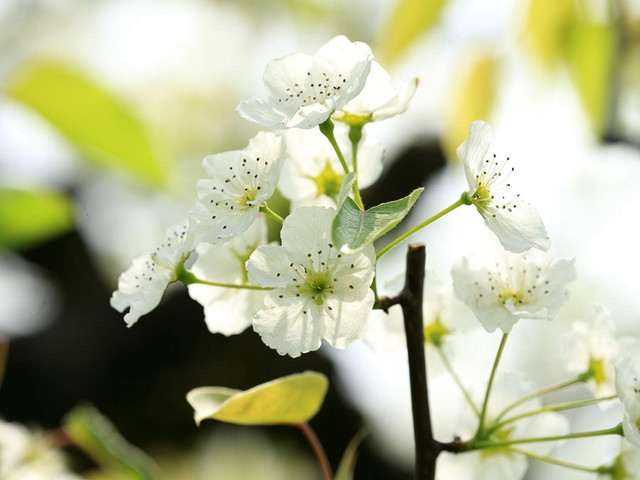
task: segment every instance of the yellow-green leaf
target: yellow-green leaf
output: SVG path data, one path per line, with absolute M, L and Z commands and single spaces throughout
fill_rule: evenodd
M 496 89 L 496 71 L 498 63 L 497 59 L 489 54 L 477 56 L 473 63 L 462 77 L 457 91 L 451 93 L 452 103 L 447 108 L 442 141 L 446 157 L 451 160 L 456 159 L 456 149 L 468 137 L 469 125 L 476 120 L 487 120 L 494 102 Z
M 159 477 L 158 468 L 151 458 L 139 449 L 126 441 L 109 420 L 94 407 L 89 405 L 84 405 L 75 408 L 67 416 L 64 421 L 63 428 L 65 432 L 72 440 L 74 444 L 94 460 L 98 466 L 104 469 L 104 478 L 131 480 L 152 480 Z
M 71 199 L 63 193 L 52 191 L 26 191 L 11 189 L 0 189 L 0 246 L 15 249 L 27 247 L 72 229 L 74 225 L 74 211 Z
M 166 183 L 168 174 L 165 161 L 152 139 L 146 127 L 130 108 L 107 89 L 83 73 L 66 64 L 49 60 L 25 63 L 11 74 L 7 81 L 5 90 L 7 94 L 36 111 L 46 119 L 80 150 L 84 158 L 99 166 L 121 169 L 151 185 L 161 186 Z
M 408 47 L 423 33 L 435 24 L 447 0 L 398 0 L 393 8 L 387 21 L 377 50 L 384 63 L 390 64 L 398 60 Z
M 570 29 L 566 47 L 567 61 L 582 102 L 595 133 L 602 133 L 606 125 L 616 55 L 616 33 L 614 25 L 579 22 Z
M 221 387 L 201 387 L 190 391 L 187 395 L 187 400 L 195 411 L 195 420 L 197 424 L 206 419 L 213 419 L 229 423 L 249 425 L 298 424 L 309 421 L 320 409 L 328 388 L 328 379 L 318 372 L 307 371 L 302 373 L 286 376 L 260 385 L 246 391 L 242 391 Z
M 526 37 L 533 53 L 546 65 L 552 67 L 561 57 L 565 40 L 568 30 L 576 18 L 575 0 L 529 0 L 529 7 L 526 19 Z

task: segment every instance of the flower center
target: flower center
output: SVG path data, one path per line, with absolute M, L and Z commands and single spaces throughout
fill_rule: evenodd
M 254 201 L 256 197 L 257 193 L 256 189 L 253 187 L 245 187 L 243 192 L 238 200 L 238 204 L 246 208 L 244 210 L 254 206 Z
M 326 160 L 323 170 L 315 177 L 310 177 L 316 185 L 317 189 L 317 196 L 325 195 L 337 202 L 338 197 L 344 176 L 336 172 L 331 166 L 329 160 Z
M 498 297 L 503 305 L 509 303 L 515 306 L 523 304 L 525 300 L 525 293 L 521 290 L 512 290 L 508 288 L 504 288 L 499 291 Z
M 303 284 L 300 289 L 300 293 L 310 296 L 316 305 L 322 305 L 324 301 L 324 297 L 327 292 L 331 292 L 333 288 L 333 284 L 332 279 L 328 270 L 317 272 L 309 268 L 305 268 L 306 273 L 306 277 Z
M 494 197 L 491 194 L 489 182 L 485 182 L 484 176 L 481 176 L 476 179 L 476 189 L 474 193 L 471 198 L 472 203 L 473 203 L 481 214 L 483 213 L 487 206 L 487 205 L 491 203 Z
M 591 358 L 589 364 L 589 371 L 597 386 L 606 382 L 608 378 L 605 368 L 604 362 L 600 359 Z
M 439 317 L 437 317 L 434 322 L 424 327 L 424 333 L 425 343 L 430 343 L 437 347 L 441 346 L 443 338 L 451 331 L 445 327 L 441 322 Z

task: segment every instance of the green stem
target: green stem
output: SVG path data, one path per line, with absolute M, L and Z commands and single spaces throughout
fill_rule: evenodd
M 464 192 L 458 200 L 448 207 L 419 224 L 392 241 L 377 252 L 376 256 L 377 260 L 394 247 L 415 233 L 462 205 L 470 205 L 470 203 L 468 192 Z
M 554 436 L 531 438 L 520 438 L 502 442 L 480 441 L 471 441 L 468 446 L 468 450 L 479 450 L 493 448 L 509 447 L 516 444 L 533 443 L 582 438 L 590 438 L 599 436 L 616 435 L 623 436 L 622 422 L 614 427 L 608 429 Z
M 334 125 L 330 118 L 318 125 L 322 134 L 328 139 L 334 150 L 339 160 L 346 175 L 351 172 L 342 153 L 333 133 Z M 355 177 L 356 179 L 351 186 L 354 194 L 354 199 L 359 208 L 364 212 L 364 206 L 359 191 L 357 180 L 357 171 Z
M 491 426 L 490 431 L 494 431 L 499 429 L 505 425 L 528 417 L 538 415 L 544 413 L 565 410 L 596 404 L 604 401 L 608 401 L 617 398 L 617 395 L 611 395 L 611 396 L 587 399 L 583 400 L 568 402 L 545 406 L 539 409 L 523 413 L 494 424 Z
M 260 207 L 260 212 L 262 212 L 277 222 L 281 224 L 284 222 L 284 219 L 280 216 L 274 211 L 265 203 L 263 203 Z
M 526 456 L 532 459 L 551 464 L 579 471 L 587 472 L 592 473 L 601 473 L 601 468 L 599 467 L 594 468 L 590 467 L 587 467 L 568 462 L 550 457 L 536 454 L 532 452 L 515 447 L 510 447 L 509 450 Z
M 333 480 L 333 473 L 325 452 L 317 436 L 308 423 L 304 422 L 305 423 L 295 424 L 304 434 L 312 449 L 315 455 L 321 470 L 323 478 L 323 480 Z
M 351 142 L 352 146 L 352 159 L 353 171 L 355 175 L 355 179 L 352 188 L 354 193 L 356 204 L 360 206 L 364 211 L 364 205 L 359 192 L 360 191 L 358 181 L 358 147 L 359 143 L 362 138 L 362 126 L 355 126 L 351 125 L 349 131 L 349 138 Z
M 176 269 L 177 280 L 181 281 L 185 285 L 196 284 L 200 284 L 219 287 L 239 289 L 260 290 L 266 291 L 274 289 L 270 287 L 263 287 L 256 285 L 241 284 L 243 285 L 204 280 L 198 278 L 191 272 L 185 269 L 183 264 Z
M 448 359 L 440 345 L 435 347 L 439 354 L 441 359 L 449 373 L 463 394 L 467 402 L 472 409 L 475 413 L 477 417 L 480 417 L 480 413 L 477 407 L 471 398 L 469 393 L 465 387 L 461 380 L 453 368 Z
M 501 340 L 492 368 L 489 379 L 481 411 L 480 413 L 478 429 L 474 438 L 478 438 L 484 433 L 485 427 L 484 423 L 485 421 L 490 394 L 500 360 L 508 337 L 508 333 L 503 333 Z
M 580 375 L 572 379 L 540 389 L 521 398 L 507 407 L 499 414 L 495 420 L 495 422 L 499 422 L 507 413 L 522 404 L 533 399 L 561 389 L 566 388 L 575 384 L 583 382 L 583 375 Z

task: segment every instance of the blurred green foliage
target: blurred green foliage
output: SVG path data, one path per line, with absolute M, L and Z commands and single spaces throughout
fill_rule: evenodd
M 16 250 L 31 246 L 72 229 L 75 225 L 74 210 L 72 200 L 63 193 L 45 190 L 37 191 L 26 191 L 6 188 L 0 190 L 0 246 Z
M 152 459 L 140 450 L 127 442 L 120 434 L 110 421 L 94 407 L 90 405 L 83 405 L 77 407 L 70 412 L 65 419 L 63 427 L 64 431 L 72 440 L 74 444 L 92 458 L 102 470 L 95 478 L 115 480 L 153 480 L 159 477 L 156 466 Z
M 407 48 L 422 34 L 435 24 L 447 0 L 398 0 L 389 15 L 382 33 L 376 53 L 384 63 L 388 65 L 398 61 Z
M 151 186 L 160 187 L 167 184 L 168 172 L 164 156 L 154 143 L 148 130 L 129 107 L 108 90 L 71 66 L 52 60 L 42 60 L 25 63 L 15 70 L 7 81 L 6 92 L 15 99 L 30 107 L 50 122 L 56 129 L 76 146 L 87 160 L 98 166 L 124 171 Z
M 469 125 L 476 120 L 486 120 L 489 116 L 496 95 L 497 85 L 496 73 L 499 63 L 498 58 L 488 53 L 479 53 L 475 58 L 465 74 L 461 76 L 459 87 L 452 96 L 445 120 L 445 127 L 442 138 L 443 149 L 448 160 L 456 160 L 456 150 L 469 135 Z

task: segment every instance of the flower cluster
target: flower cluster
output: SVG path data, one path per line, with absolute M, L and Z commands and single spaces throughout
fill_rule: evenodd
M 244 100 L 236 108 L 243 117 L 272 130 L 289 129 L 285 135 L 270 131 L 259 132 L 244 149 L 209 155 L 202 162 L 208 177 L 197 182 L 197 201 L 186 220 L 170 229 L 163 245 L 139 258 L 121 276 L 110 304 L 120 312 L 127 312 L 124 319 L 129 326 L 158 305 L 167 286 L 178 279 L 188 286 L 191 297 L 203 305 L 207 327 L 212 333 L 238 334 L 252 324 L 265 343 L 279 352 L 293 356 L 319 348 L 323 338 L 339 349 L 362 337 L 375 299 L 372 288 L 376 258 L 371 244 L 347 255 L 332 243 L 332 226 L 344 177 L 353 172 L 363 188 L 375 182 L 382 170 L 383 146 L 377 141 L 364 139 L 362 125 L 404 112 L 418 84 L 415 80 L 399 87 L 392 85 L 389 76 L 374 60 L 368 45 L 339 36 L 326 43 L 315 55 L 297 53 L 268 62 L 264 75 L 267 98 Z M 265 217 L 282 223 L 283 219 L 266 204 L 277 188 L 291 201 L 292 212 L 282 224 L 282 245 L 267 245 Z M 347 135 L 353 119 L 357 117 L 358 139 Z M 322 129 L 309 130 L 330 123 L 330 139 Z M 332 116 L 343 125 L 334 134 Z M 308 208 L 316 204 L 329 208 Z

